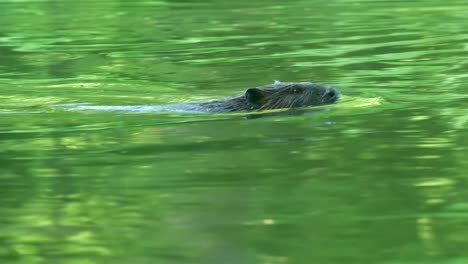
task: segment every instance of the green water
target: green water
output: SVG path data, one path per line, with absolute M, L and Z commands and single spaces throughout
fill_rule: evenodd
M 468 40 L 468 3 L 464 0 L 382 1 L 378 0 L 220 1 L 96 1 L 0 0 L 0 264 L 200 263 L 227 264 L 365 263 L 456 264 L 468 263 Z M 301 115 L 279 115 L 248 119 L 241 115 L 190 114 L 150 111 L 71 110 L 67 105 L 85 104 L 101 106 L 144 106 L 212 99 L 237 94 L 249 87 L 270 84 L 274 80 L 319 82 L 339 88 L 343 96 L 340 103 Z

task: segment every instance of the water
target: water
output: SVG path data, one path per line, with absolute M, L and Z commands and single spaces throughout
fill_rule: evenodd
M 468 262 L 467 126 L 468 38 L 466 1 L 445 1 L 425 0 L 416 2 L 367 0 L 315 1 L 212 1 L 204 2 L 174 1 L 2 1 L 0 7 L 0 263 L 13 263 L 113 263 L 367 263 L 456 264 Z M 237 94 L 250 87 L 268 84 L 274 81 L 311 81 L 338 87 L 343 95 L 339 104 L 314 108 L 303 114 L 228 115 L 112 110 L 113 106 L 150 107 L 156 105 L 214 99 Z M 73 110 L 66 105 L 107 106 L 111 109 Z

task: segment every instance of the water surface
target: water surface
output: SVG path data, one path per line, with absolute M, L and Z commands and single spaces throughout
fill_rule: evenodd
M 210 1 L 198 3 L 187 1 L 0 1 L 0 263 L 100 263 L 314 263 L 455 264 L 468 262 L 467 126 L 468 38 L 466 2 L 425 0 L 416 2 L 363 0 L 319 1 Z M 274 81 L 311 81 L 337 87 L 344 96 L 338 104 L 309 109 L 304 113 L 260 116 L 200 114 L 152 111 L 119 111 L 95 109 L 72 111 L 62 105 L 118 106 L 150 107 L 156 105 L 213 99 L 238 94 L 249 87 L 268 84 Z

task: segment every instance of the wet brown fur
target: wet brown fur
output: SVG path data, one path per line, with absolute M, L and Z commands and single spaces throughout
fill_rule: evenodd
M 334 88 L 318 84 L 307 82 L 281 82 L 275 81 L 274 84 L 247 89 L 243 94 L 222 99 L 204 102 L 186 104 L 205 112 L 219 113 L 234 112 L 244 112 L 259 111 L 271 109 L 292 108 L 330 104 L 335 103 L 339 97 L 339 92 Z

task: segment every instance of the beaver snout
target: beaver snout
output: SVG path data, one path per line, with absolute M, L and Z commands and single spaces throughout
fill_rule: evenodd
M 323 97 L 324 98 L 324 102 L 328 102 L 332 103 L 337 101 L 339 97 L 339 91 L 336 89 L 331 87 L 327 87 L 326 91 Z

